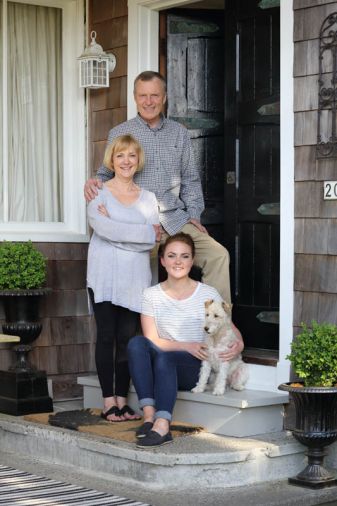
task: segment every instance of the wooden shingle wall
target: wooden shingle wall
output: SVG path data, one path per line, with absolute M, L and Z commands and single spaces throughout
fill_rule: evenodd
M 325 0 L 294 0 L 294 100 L 295 122 L 295 269 L 294 288 L 295 292 L 294 311 L 294 320 L 295 332 L 302 321 L 309 322 L 313 319 L 337 323 L 337 201 L 323 201 L 323 180 L 337 180 L 337 159 L 316 160 L 315 149 L 317 134 L 318 83 L 319 63 L 319 34 L 322 23 L 329 14 L 337 11 L 337 2 Z
M 115 70 L 110 76 L 110 87 L 97 90 L 90 90 L 89 95 L 89 107 L 90 111 L 89 126 L 90 151 L 89 156 L 89 166 L 94 175 L 102 162 L 109 130 L 113 127 L 127 119 L 127 31 L 128 27 L 127 6 L 127 0 L 90 0 L 89 7 L 89 28 L 97 33 L 97 42 L 103 47 L 104 51 L 114 53 L 117 61 Z

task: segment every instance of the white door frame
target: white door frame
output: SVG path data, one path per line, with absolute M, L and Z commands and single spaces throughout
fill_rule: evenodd
M 280 207 L 282 211 L 280 223 L 280 350 L 278 366 L 272 374 L 266 374 L 266 367 L 260 366 L 253 367 L 253 372 L 256 377 L 251 383 L 250 388 L 256 388 L 277 389 L 277 385 L 282 382 L 288 381 L 290 368 L 289 363 L 285 358 L 289 352 L 293 334 L 294 239 L 294 146 L 293 83 L 293 0 L 281 0 L 281 120 L 281 181 L 280 185 L 281 195 Z M 128 118 L 135 117 L 136 111 L 133 96 L 133 80 L 141 71 L 148 70 L 158 71 L 159 65 L 159 10 L 188 5 L 196 0 L 128 0 Z

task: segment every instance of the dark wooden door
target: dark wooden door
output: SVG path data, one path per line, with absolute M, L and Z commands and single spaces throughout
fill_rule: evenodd
M 225 59 L 226 63 L 225 82 L 225 158 L 226 173 L 225 198 L 225 236 L 230 246 L 231 261 L 232 293 L 234 305 L 233 318 L 243 334 L 246 347 L 278 349 L 279 265 L 280 159 L 279 147 L 280 51 L 280 27 L 279 8 L 260 9 L 260 1 L 227 0 L 225 15 Z
M 225 11 L 168 11 L 162 18 L 162 37 L 161 54 L 166 55 L 160 69 L 166 68 L 168 85 L 168 116 L 182 123 L 189 129 L 203 185 L 206 207 L 202 220 L 213 237 L 226 246 L 231 255 L 231 280 L 234 321 L 243 334 L 246 347 L 270 349 L 278 349 L 279 259 L 279 36 L 279 9 L 262 9 L 258 7 L 259 0 L 227 0 Z
M 168 88 L 168 97 L 167 116 L 185 125 L 189 130 L 196 161 L 201 175 L 206 207 L 202 220 L 214 238 L 224 243 L 224 152 L 223 147 L 224 125 L 224 93 L 223 89 L 224 75 L 224 54 L 223 11 L 210 11 L 180 10 L 167 12 L 166 19 L 166 68 Z

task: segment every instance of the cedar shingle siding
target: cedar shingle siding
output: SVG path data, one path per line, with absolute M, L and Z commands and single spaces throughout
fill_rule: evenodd
M 337 323 L 337 209 L 337 201 L 323 201 L 323 180 L 337 180 L 337 159 L 323 160 L 316 160 L 315 147 L 317 136 L 317 125 L 319 54 L 319 34 L 322 23 L 329 14 L 337 11 L 337 3 L 326 0 L 294 0 L 294 102 L 295 124 L 295 273 L 294 288 L 295 292 L 294 309 L 294 319 L 295 333 L 301 321 L 309 322 L 313 319 Z

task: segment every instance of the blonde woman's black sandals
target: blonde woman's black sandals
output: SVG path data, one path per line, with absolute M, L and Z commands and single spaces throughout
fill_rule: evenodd
M 101 412 L 101 418 L 105 419 L 107 421 L 115 423 L 123 422 L 128 421 L 132 421 L 141 419 L 141 417 L 140 416 L 136 418 L 124 418 L 120 420 L 109 420 L 108 417 L 112 415 L 118 417 L 123 417 L 127 414 L 131 416 L 133 416 L 136 414 L 134 410 L 127 405 L 124 406 L 124 407 L 120 409 L 116 406 L 113 406 L 110 408 L 105 412 Z

